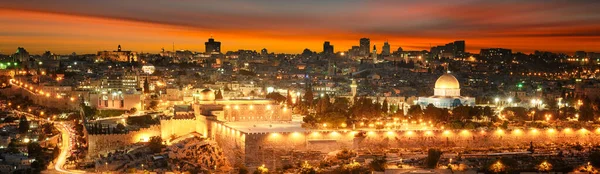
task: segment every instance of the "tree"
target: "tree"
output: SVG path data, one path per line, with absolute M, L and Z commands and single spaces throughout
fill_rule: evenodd
M 594 120 L 594 112 L 591 102 L 588 97 L 584 98 L 583 102 L 579 109 L 579 121 L 590 121 Z
M 299 173 L 304 174 L 316 174 L 317 172 L 314 167 L 310 165 L 306 160 L 300 167 L 300 169 Z
M 277 92 L 270 92 L 272 93 L 268 93 L 265 98 L 274 100 L 279 103 L 281 103 L 285 101 L 286 99 L 286 97 Z
M 42 132 L 45 134 L 52 134 L 53 126 L 54 125 L 50 123 L 46 123 L 42 125 Z
M 453 118 L 461 120 L 469 119 L 472 118 L 470 113 L 471 107 L 467 106 L 460 106 L 456 107 L 452 110 Z
M 118 123 L 116 126 L 116 131 L 119 133 L 123 133 L 125 131 L 125 127 L 122 123 Z
M 347 122 L 347 118 L 344 114 L 337 112 L 329 112 L 324 114 L 319 117 L 319 123 L 327 123 L 327 124 L 332 126 L 333 127 L 337 127 L 342 125 L 342 123 L 346 123 Z
M 483 110 L 483 115 L 487 117 L 491 117 L 493 116 L 493 112 L 491 108 L 492 107 L 486 106 L 485 106 Z
M 310 85 L 308 86 L 304 95 L 304 100 L 308 107 L 309 108 L 311 108 L 313 104 L 314 95 L 312 91 L 312 85 L 308 84 Z
M 216 94 L 215 95 L 215 99 L 223 99 L 223 95 L 220 89 L 215 92 Z
M 529 120 L 531 119 L 528 115 L 527 109 L 523 107 L 506 107 L 502 112 L 502 114 L 506 115 L 507 118 L 515 118 L 521 120 Z
M 55 159 L 59 156 L 60 152 L 60 151 L 59 147 L 55 145 L 55 146 L 52 151 L 53 160 L 54 159 Z
M 331 105 L 329 96 L 327 95 L 325 95 L 325 96 L 319 99 L 317 103 L 316 110 L 317 114 L 323 114 L 328 112 L 329 110 L 330 105 Z
M 84 114 L 86 118 L 90 118 L 95 115 L 99 111 L 95 108 L 93 108 L 82 103 L 81 106 L 81 107 L 83 110 Z
M 269 173 L 268 167 L 267 169 L 265 166 L 266 165 L 261 165 L 263 166 L 259 166 L 254 172 L 256 174 L 265 174 Z
M 384 172 L 385 170 L 386 163 L 386 159 L 382 157 L 378 157 L 380 158 L 375 158 L 369 165 L 370 170 L 373 171 Z
M 336 112 L 340 112 L 344 113 L 347 112 L 350 106 L 350 101 L 346 98 L 341 97 L 337 97 L 332 105 L 332 111 Z
M 381 110 L 383 111 L 381 112 L 388 113 L 389 109 L 389 106 L 387 98 L 385 99 L 384 99 Z
M 425 164 L 427 168 L 434 169 L 436 168 L 442 153 L 439 149 L 429 149 L 428 151 L 428 155 L 425 161 Z
M 31 143 L 27 144 L 28 156 L 34 158 L 40 157 L 44 154 L 43 153 L 42 149 L 39 143 L 35 142 L 29 142 Z
M 597 168 L 600 168 L 600 151 L 596 150 L 595 150 L 591 152 L 590 151 L 590 155 L 588 157 L 591 165 Z
M 84 126 L 81 124 L 75 124 L 75 127 L 74 125 L 75 130 L 79 135 L 83 135 Z
M 153 101 L 150 102 L 147 109 L 155 110 L 157 108 L 158 104 L 158 102 L 153 100 Z
M 248 174 L 249 172 L 246 166 L 244 165 L 240 165 L 238 171 L 239 174 Z
M 420 106 L 418 105 L 411 105 L 408 110 L 407 113 L 410 116 L 419 118 L 422 117 L 423 113 L 423 112 Z
M 147 78 L 146 78 L 143 83 L 143 92 L 145 93 L 149 93 L 150 91 L 149 83 Z
M 16 118 L 11 116 L 7 116 L 3 121 L 3 123 L 11 123 L 15 121 L 16 120 L 18 119 Z
M 149 147 L 151 152 L 156 153 L 160 153 L 162 148 L 162 140 L 160 136 L 154 136 L 149 139 L 148 147 Z
M 423 112 L 426 119 L 433 120 L 442 120 L 442 113 L 441 109 L 437 108 L 432 104 L 429 104 L 425 109 Z
M 292 106 L 293 104 L 293 102 L 292 97 L 290 92 L 288 90 L 286 98 L 286 102 L 287 106 Z
M 317 125 L 317 119 L 311 114 L 307 114 L 309 115 L 306 115 L 303 119 L 304 124 L 301 125 L 304 127 L 306 127 L 313 128 L 317 126 L 316 123 Z
M 142 115 L 144 116 L 129 117 L 128 116 L 126 121 L 128 125 L 136 125 L 142 127 L 147 127 L 148 125 L 157 124 L 160 122 L 158 117 L 153 119 L 150 115 Z
M 29 129 L 30 126 L 28 121 L 26 117 L 24 116 L 23 116 L 20 118 L 19 127 L 18 129 L 20 133 L 26 133 Z

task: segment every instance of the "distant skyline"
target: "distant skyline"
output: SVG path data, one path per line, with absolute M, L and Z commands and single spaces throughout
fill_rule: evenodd
M 535 0 L 521 1 L 517 0 L 497 1 L 473 0 L 456 1 L 438 0 L 431 1 L 401 0 L 366 1 L 362 0 L 311 0 L 307 1 L 261 0 L 245 1 L 241 0 L 201 1 L 182 0 L 165 2 L 158 0 L 95 1 L 75 0 L 29 0 L 24 1 L 0 1 L 0 54 L 13 54 L 18 47 L 25 47 L 31 54 L 40 54 L 47 50 L 60 54 L 76 53 L 81 54 L 95 53 L 101 50 L 115 50 L 120 43 L 124 50 L 157 53 L 163 48 L 170 51 L 174 42 L 176 50 L 183 49 L 195 51 L 204 51 L 204 43 L 211 35 L 218 41 L 222 42 L 222 52 L 244 49 L 257 50 L 267 48 L 269 52 L 288 53 L 301 53 L 305 47 L 320 53 L 324 41 L 330 41 L 337 51 L 346 51 L 363 37 L 371 38 L 371 44 L 380 48 L 387 39 L 393 52 L 400 46 L 405 50 L 429 50 L 430 46 L 442 45 L 457 40 L 466 40 L 467 52 L 478 53 L 481 48 L 509 48 L 516 52 L 530 53 L 536 50 L 569 53 L 579 50 L 600 52 L 600 0 Z

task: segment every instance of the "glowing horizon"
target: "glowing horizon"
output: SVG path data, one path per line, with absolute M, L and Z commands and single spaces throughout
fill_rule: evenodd
M 5 25 L 0 28 L 0 54 L 13 54 L 18 47 L 23 47 L 33 54 L 40 54 L 47 50 L 59 54 L 92 54 L 104 50 L 115 50 L 118 44 L 125 50 L 153 53 L 158 53 L 161 49 L 172 50 L 174 44 L 176 50 L 204 51 L 204 42 L 211 36 L 222 43 L 222 52 L 240 50 L 258 50 L 266 47 L 269 52 L 284 53 L 301 53 L 305 48 L 320 52 L 324 41 L 330 41 L 335 47 L 335 52 L 348 50 L 351 46 L 358 45 L 358 40 L 363 37 L 371 38 L 371 44 L 380 49 L 384 41 L 389 41 L 392 52 L 401 46 L 404 50 L 429 50 L 430 46 L 442 45 L 457 40 L 465 40 L 469 52 L 478 53 L 481 48 L 507 48 L 517 52 L 531 53 L 535 50 L 569 53 L 580 50 L 600 53 L 600 13 L 593 10 L 593 1 L 577 1 L 570 3 L 559 1 L 499 2 L 473 1 L 450 4 L 414 1 L 407 2 L 351 1 L 330 1 L 301 3 L 260 0 L 250 3 L 243 1 L 227 1 L 216 3 L 190 1 L 162 4 L 157 1 L 118 1 L 88 2 L 65 0 L 47 2 L 34 0 L 23 2 L 0 2 L 0 21 Z

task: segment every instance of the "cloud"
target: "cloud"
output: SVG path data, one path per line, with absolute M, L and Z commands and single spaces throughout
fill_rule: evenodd
M 178 41 L 189 43 L 194 39 L 202 40 L 213 34 L 227 45 L 232 42 L 231 48 L 274 46 L 273 51 L 299 52 L 306 47 L 318 50 L 323 40 L 330 40 L 340 50 L 357 44 L 357 39 L 361 37 L 371 37 L 375 43 L 389 40 L 394 45 L 414 45 L 413 49 L 426 49 L 430 42 L 434 45 L 447 43 L 455 39 L 466 39 L 469 50 L 477 50 L 480 44 L 504 45 L 501 41 L 515 43 L 533 38 L 555 43 L 551 45 L 539 45 L 539 49 L 552 50 L 575 50 L 575 39 L 568 39 L 569 44 L 560 43 L 566 38 L 579 38 L 583 40 L 598 38 L 600 29 L 600 13 L 596 8 L 600 5 L 600 1 L 589 0 L 559 1 L 561 0 L 499 1 L 469 0 L 459 1 L 434 0 L 430 1 L 400 1 L 394 0 L 372 1 L 348 0 L 324 0 L 298 1 L 264 0 L 244 1 L 240 0 L 210 1 L 181 0 L 177 1 L 141 0 L 118 1 L 114 0 L 97 1 L 65 0 L 48 1 L 38 0 L 26 1 L 0 1 L 0 9 L 10 12 L 8 17 L 0 17 L 8 27 L 0 30 L 0 37 L 21 38 L 60 38 L 94 40 L 94 42 L 109 42 L 106 38 L 118 40 L 134 39 L 146 42 Z M 73 29 L 88 30 L 92 32 L 64 32 L 56 23 L 63 25 L 67 24 Z M 52 30 L 41 30 L 21 31 L 14 26 L 39 28 L 44 27 L 55 28 Z M 530 50 L 530 46 L 524 47 L 520 44 L 506 45 L 514 49 Z M 40 15 L 54 16 L 54 21 L 38 19 Z M 102 28 L 94 28 L 90 21 L 100 21 Z M 155 30 L 138 26 L 160 26 Z M 38 14 L 23 16 L 18 14 Z M 197 51 L 202 46 L 195 46 Z M 101 35 L 106 37 L 97 37 L 93 35 Z M 268 41 L 260 43 L 260 39 Z M 600 49 L 595 47 L 585 49 Z M 127 40 L 135 44 L 134 40 Z

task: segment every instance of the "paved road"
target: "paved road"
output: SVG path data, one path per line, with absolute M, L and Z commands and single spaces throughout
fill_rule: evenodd
M 43 173 L 86 173 L 83 171 L 66 169 L 62 166 L 67 162 L 67 158 L 69 155 L 69 153 L 73 146 L 71 138 L 72 132 L 75 136 L 73 129 L 72 131 L 69 126 L 65 123 L 61 122 L 48 121 L 44 119 L 40 119 L 40 118 L 32 114 L 24 112 L 14 110 L 13 112 L 23 115 L 27 116 L 31 120 L 45 121 L 54 123 L 55 127 L 59 130 L 62 135 L 62 145 L 60 148 L 61 151 L 56 161 L 57 161 L 55 165 L 53 170 L 49 169 L 50 170 L 43 171 Z
M 82 171 L 64 169 L 63 165 L 67 162 L 67 158 L 69 154 L 69 153 L 73 146 L 71 139 L 71 131 L 69 127 L 65 124 L 61 122 L 56 122 L 55 127 L 61 132 L 62 136 L 62 141 L 61 152 L 58 157 L 55 166 L 55 170 L 60 172 L 63 173 L 85 173 Z

